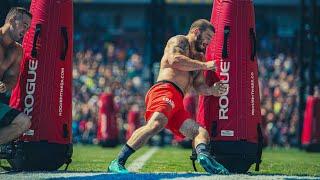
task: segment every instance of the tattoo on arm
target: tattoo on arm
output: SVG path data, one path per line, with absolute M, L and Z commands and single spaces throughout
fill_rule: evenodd
M 204 63 L 194 59 L 190 58 L 190 50 L 189 43 L 188 39 L 184 36 L 180 35 L 174 37 L 169 40 L 165 49 L 165 55 L 167 58 L 169 66 L 182 71 L 190 71 L 201 70 L 205 68 L 206 67 Z
M 181 35 L 177 35 L 179 36 L 172 37 L 168 42 L 166 48 L 166 52 L 172 54 L 179 54 L 187 56 L 189 56 L 190 49 L 189 47 L 189 43 L 186 37 L 185 37 Z

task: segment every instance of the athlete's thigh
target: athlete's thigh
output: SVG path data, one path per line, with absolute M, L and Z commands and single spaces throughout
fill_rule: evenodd
M 5 127 L 12 123 L 21 112 L 8 106 L 8 105 L 1 103 L 0 104 L 0 128 Z

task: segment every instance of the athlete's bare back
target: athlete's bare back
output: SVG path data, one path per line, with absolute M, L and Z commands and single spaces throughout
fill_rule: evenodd
M 179 36 L 172 37 L 168 42 L 164 51 L 164 54 L 161 60 L 159 75 L 157 81 L 166 80 L 170 81 L 174 83 L 179 86 L 181 90 L 185 93 L 190 85 L 189 86 L 191 79 L 188 71 L 182 71 L 178 69 L 173 68 L 170 64 L 169 60 L 172 58 L 171 54 L 175 54 L 178 49 L 172 46 L 179 44 L 179 46 L 187 52 L 184 55 L 191 58 L 190 47 L 189 43 L 186 37 L 181 35 L 177 35 Z

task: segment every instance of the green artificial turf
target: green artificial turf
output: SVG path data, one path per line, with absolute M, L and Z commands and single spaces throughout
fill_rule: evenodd
M 296 149 L 272 148 L 268 148 L 263 151 L 262 163 L 260 167 L 260 172 L 254 172 L 254 164 L 249 171 L 254 174 L 297 175 L 320 176 L 320 153 L 309 153 Z M 68 171 L 87 172 L 105 172 L 108 164 L 111 160 L 115 158 L 119 151 L 121 146 L 114 148 L 104 148 L 97 146 L 93 146 L 75 145 L 72 159 L 73 161 L 69 166 Z M 140 171 L 141 172 L 194 172 L 189 158 L 191 151 L 190 149 L 184 149 L 168 146 L 170 147 L 161 148 L 148 160 Z M 133 160 L 142 155 L 149 150 L 150 147 L 144 147 L 128 159 L 127 166 L 131 164 Z M 197 167 L 200 172 L 204 172 L 202 168 L 197 163 Z M 1 160 L 2 165 L 7 165 L 6 160 Z M 60 170 L 64 169 L 64 165 Z

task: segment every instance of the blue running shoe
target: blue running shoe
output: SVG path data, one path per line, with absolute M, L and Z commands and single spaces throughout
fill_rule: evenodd
M 129 173 L 129 172 L 124 166 L 119 163 L 117 159 L 116 159 L 112 161 L 111 161 L 110 165 L 108 167 L 108 172 L 116 173 L 125 174 Z
M 230 174 L 228 170 L 222 165 L 212 158 L 211 156 L 204 153 L 199 153 L 197 156 L 197 160 L 201 166 L 205 169 L 206 172 L 213 174 L 219 174 L 226 175 Z

